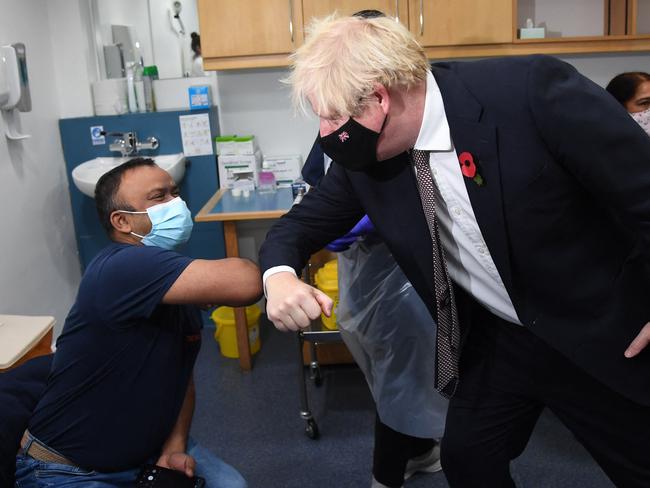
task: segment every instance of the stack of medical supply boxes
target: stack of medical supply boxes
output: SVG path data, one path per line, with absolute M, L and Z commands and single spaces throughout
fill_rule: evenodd
M 301 177 L 301 159 L 300 155 L 291 155 L 277 156 L 265 155 L 263 159 L 262 166 L 263 170 L 272 172 L 274 174 L 278 189 L 279 188 L 290 188 L 292 184 Z
M 237 188 L 243 190 L 254 190 L 257 184 L 257 177 L 258 173 L 261 169 L 262 159 L 262 154 L 257 144 L 254 136 L 220 136 L 215 139 L 218 158 L 219 179 L 221 188 Z

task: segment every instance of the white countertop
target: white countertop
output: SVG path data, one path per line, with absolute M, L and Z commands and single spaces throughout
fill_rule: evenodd
M 56 322 L 55 317 L 47 316 L 0 315 L 0 369 L 5 369 L 10 367 L 42 339 L 52 328 Z

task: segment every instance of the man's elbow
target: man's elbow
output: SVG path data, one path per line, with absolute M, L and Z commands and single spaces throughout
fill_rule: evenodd
M 262 277 L 259 267 L 250 260 L 242 259 L 240 265 L 241 268 L 238 273 L 237 291 L 235 299 L 235 306 L 246 306 L 255 303 L 261 299 L 263 295 Z

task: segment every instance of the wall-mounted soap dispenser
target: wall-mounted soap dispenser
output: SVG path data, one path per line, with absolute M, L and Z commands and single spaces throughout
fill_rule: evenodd
M 31 111 L 31 102 L 24 44 L 18 43 L 13 45 L 0 47 L 0 110 L 6 125 L 5 134 L 8 139 L 19 140 L 31 136 L 18 133 L 18 119 L 15 113 L 16 110 L 23 112 Z

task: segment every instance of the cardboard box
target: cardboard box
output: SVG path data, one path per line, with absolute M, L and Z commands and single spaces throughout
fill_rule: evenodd
M 254 189 L 257 183 L 257 175 L 261 168 L 262 156 L 259 150 L 254 155 L 228 155 L 218 156 L 218 164 L 220 188 L 232 188 L 237 187 L 243 189 Z
M 278 188 L 290 188 L 292 183 L 301 177 L 302 162 L 300 155 L 281 155 L 277 156 L 265 156 L 261 167 L 266 171 L 271 171 L 275 176 Z
M 259 149 L 257 142 L 254 136 L 244 136 L 227 135 L 214 138 L 217 152 L 217 155 L 229 156 L 242 155 L 253 155 L 260 150 Z

